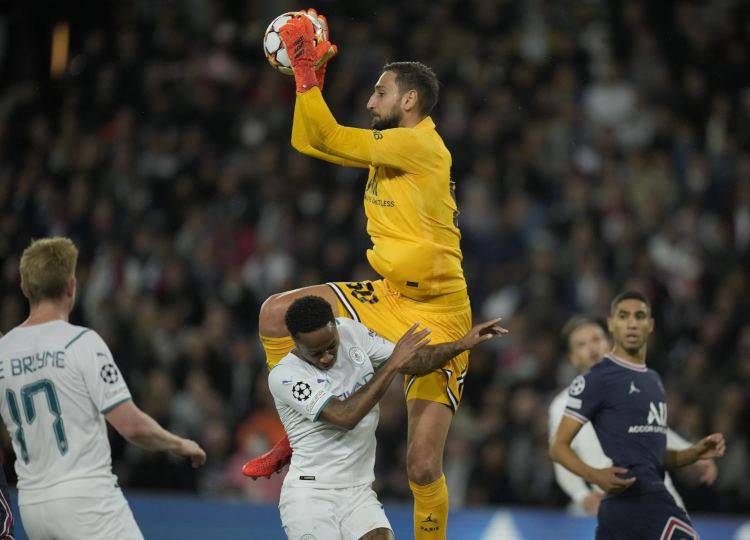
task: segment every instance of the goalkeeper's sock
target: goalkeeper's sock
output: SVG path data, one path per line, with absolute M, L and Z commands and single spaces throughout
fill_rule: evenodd
M 448 491 L 445 476 L 442 476 L 430 484 L 424 485 L 416 484 L 410 481 L 409 485 L 414 497 L 414 540 L 444 540 L 446 536 L 446 531 L 449 507 Z
M 260 340 L 266 354 L 266 362 L 270 371 L 276 364 L 294 348 L 294 342 L 290 336 L 278 337 L 269 337 L 260 335 Z

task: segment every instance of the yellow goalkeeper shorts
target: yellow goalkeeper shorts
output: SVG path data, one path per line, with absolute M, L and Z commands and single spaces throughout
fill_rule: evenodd
M 339 303 L 339 316 L 347 316 L 363 324 L 394 343 L 416 322 L 431 330 L 431 345 L 455 340 L 464 336 L 472 327 L 472 316 L 469 298 L 465 290 L 422 301 L 407 298 L 390 286 L 387 280 L 381 279 L 374 281 L 327 283 L 337 295 Z M 456 411 L 460 402 L 468 366 L 469 355 L 468 351 L 453 358 L 445 367 L 423 376 L 405 376 L 404 389 L 407 400 L 420 399 L 442 403 Z

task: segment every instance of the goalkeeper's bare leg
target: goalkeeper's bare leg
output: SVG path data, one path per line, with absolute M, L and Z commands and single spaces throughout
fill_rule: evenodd
M 448 513 L 448 492 L 442 468 L 444 447 L 453 417 L 453 413 L 449 407 L 441 403 L 419 399 L 407 400 L 408 425 L 407 446 L 407 475 L 414 498 L 414 534 L 416 539 L 445 539 Z

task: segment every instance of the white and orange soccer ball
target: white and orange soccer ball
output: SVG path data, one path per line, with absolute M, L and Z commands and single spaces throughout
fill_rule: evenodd
M 313 24 L 315 40 L 314 43 L 316 45 L 328 39 L 328 30 L 326 24 L 321 20 L 309 13 L 302 11 L 297 12 L 288 12 L 278 16 L 267 27 L 263 40 L 263 47 L 265 55 L 271 66 L 282 73 L 289 75 L 293 75 L 293 71 L 291 65 L 290 60 L 279 32 L 280 28 L 293 17 L 307 16 Z

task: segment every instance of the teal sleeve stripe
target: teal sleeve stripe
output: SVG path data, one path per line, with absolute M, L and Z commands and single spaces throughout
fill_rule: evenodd
M 132 396 L 129 396 L 109 406 L 101 411 L 102 414 L 106 414 L 121 404 L 128 401 L 132 400 Z
M 70 341 L 65 345 L 65 349 L 69 348 L 72 344 L 76 341 L 84 334 L 90 331 L 90 329 L 84 329 Z
M 330 395 L 323 403 L 321 407 L 319 409 L 313 420 L 314 421 L 318 421 L 319 418 L 324 409 L 327 404 L 334 396 Z

